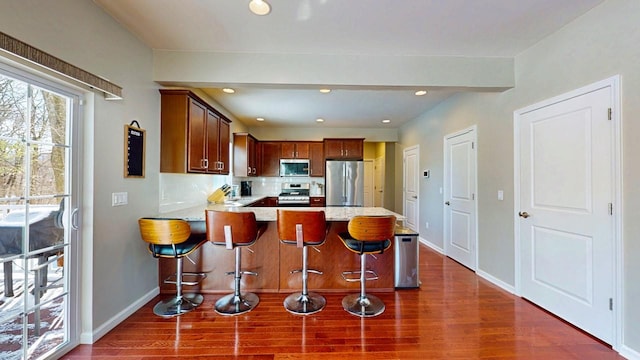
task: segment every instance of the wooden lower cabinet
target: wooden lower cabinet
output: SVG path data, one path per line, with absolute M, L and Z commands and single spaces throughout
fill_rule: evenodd
M 324 207 L 325 205 L 325 197 L 310 197 L 310 206 L 313 207 Z
M 246 248 L 242 248 L 242 270 L 258 272 L 258 276 L 243 276 L 243 291 L 288 293 L 301 290 L 301 273 L 290 274 L 291 270 L 300 269 L 302 265 L 302 251 L 294 245 L 281 244 L 277 234 L 277 222 L 270 221 L 264 234 L 250 247 L 253 253 Z M 320 252 L 308 251 L 309 267 L 322 271 L 324 275 L 315 275 L 309 276 L 308 288 L 318 292 L 357 292 L 360 286 L 359 282 L 346 282 L 340 274 L 344 271 L 360 269 L 360 256 L 348 250 L 339 238 L 337 234 L 347 231 L 347 221 L 333 221 L 324 244 L 318 247 Z M 195 265 L 188 261 L 183 262 L 184 272 L 207 272 L 208 276 L 197 286 L 184 286 L 185 291 L 198 291 L 202 293 L 227 293 L 233 291 L 233 277 L 224 274 L 234 269 L 234 251 L 210 243 L 206 243 L 189 256 L 195 261 Z M 394 292 L 394 250 L 393 245 L 382 254 L 376 254 L 376 258 L 368 257 L 367 268 L 375 271 L 379 275 L 379 280 L 367 282 L 367 292 Z M 160 258 L 160 288 L 162 293 L 175 293 L 175 284 L 164 284 L 163 280 L 175 272 L 175 259 Z
M 248 207 L 277 207 L 278 205 L 278 198 L 276 197 L 266 197 L 248 205 Z

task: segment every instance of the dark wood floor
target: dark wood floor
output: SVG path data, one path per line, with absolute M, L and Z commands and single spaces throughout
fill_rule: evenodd
M 63 358 L 68 359 L 108 358 L 129 359 L 157 359 L 178 357 L 208 359 L 248 358 L 253 359 L 488 359 L 624 359 L 607 346 L 531 304 L 498 288 L 457 263 L 421 245 L 420 250 L 420 276 L 422 283 L 420 290 L 404 290 L 380 295 L 388 309 L 379 317 L 363 319 L 348 314 L 341 307 L 342 294 L 326 294 L 327 306 L 321 313 L 305 317 L 290 315 L 281 305 L 286 294 L 260 294 L 261 302 L 255 310 L 243 316 L 226 317 L 216 314 L 211 307 L 219 295 L 206 295 L 204 303 L 197 310 L 176 318 L 162 319 L 153 315 L 152 308 L 157 299 L 149 303 L 93 345 L 81 345 Z

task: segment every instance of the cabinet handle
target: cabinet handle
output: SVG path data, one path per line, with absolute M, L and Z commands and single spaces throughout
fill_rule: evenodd
M 255 168 L 253 168 L 252 172 L 253 174 L 257 174 L 257 169 Z
M 251 174 L 252 170 L 251 171 L 251 167 L 248 167 L 247 174 Z

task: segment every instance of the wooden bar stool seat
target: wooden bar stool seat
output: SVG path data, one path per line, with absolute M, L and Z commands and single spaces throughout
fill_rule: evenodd
M 260 299 L 255 293 L 241 292 L 241 281 L 242 275 L 257 275 L 257 272 L 241 271 L 241 247 L 251 246 L 262 234 L 266 228 L 266 224 L 257 222 L 254 212 L 230 212 L 210 210 L 205 210 L 206 224 L 206 234 L 207 240 L 218 246 L 224 246 L 229 250 L 235 250 L 235 268 L 233 272 L 228 272 L 227 275 L 234 275 L 234 293 L 224 296 L 215 303 L 215 311 L 222 315 L 239 315 L 250 311 L 258 305 Z
M 359 271 L 346 271 L 342 273 L 343 277 L 346 281 L 360 281 L 361 285 L 361 290 L 359 294 L 351 294 L 344 297 L 342 303 L 345 310 L 350 313 L 362 317 L 371 317 L 376 316 L 384 312 L 385 306 L 381 299 L 375 296 L 366 293 L 366 280 L 377 280 L 378 276 L 371 270 L 366 270 L 366 255 L 378 253 L 382 253 L 391 246 L 394 233 L 396 220 L 395 216 L 356 216 L 351 219 L 348 224 L 348 232 L 339 234 L 340 238 L 347 249 L 360 255 L 361 266 Z M 358 278 L 349 277 L 354 274 L 359 274 Z
M 183 272 L 182 259 L 192 253 L 206 242 L 206 238 L 202 235 L 192 234 L 189 222 L 179 219 L 155 218 L 142 218 L 138 220 L 141 238 L 149 244 L 148 248 L 155 258 L 176 258 L 176 273 L 168 278 L 163 282 L 176 284 L 176 296 L 170 299 L 163 300 L 154 306 L 154 314 L 164 317 L 176 316 L 191 311 L 201 304 L 203 300 L 203 295 L 195 293 L 183 293 L 182 285 L 196 285 L 207 276 L 203 273 Z M 186 276 L 191 277 L 192 281 L 184 281 Z
M 282 210 L 277 210 L 277 227 L 279 237 L 282 243 L 290 245 L 295 245 L 302 250 L 302 269 L 298 270 L 292 270 L 291 273 L 302 272 L 302 291 L 291 294 L 284 301 L 284 306 L 286 310 L 294 314 L 303 315 L 313 314 L 322 310 L 326 304 L 326 300 L 322 295 L 308 291 L 308 273 L 323 274 L 320 271 L 308 268 L 308 246 L 315 247 L 321 245 L 325 242 L 327 231 L 327 225 L 324 211 L 304 211 Z

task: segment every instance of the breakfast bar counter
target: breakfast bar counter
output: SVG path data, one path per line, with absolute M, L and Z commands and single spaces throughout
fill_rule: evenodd
M 266 223 L 267 227 L 264 233 L 252 246 L 242 249 L 242 270 L 256 272 L 258 276 L 242 276 L 242 291 L 288 293 L 299 290 L 301 285 L 301 274 L 290 271 L 302 268 L 302 251 L 295 246 L 282 244 L 279 240 L 276 225 L 277 209 L 297 211 L 324 211 L 329 230 L 325 243 L 314 250 L 310 249 L 308 253 L 309 268 L 321 271 L 323 275 L 311 274 L 308 279 L 309 289 L 319 292 L 340 292 L 357 290 L 361 285 L 357 282 L 347 282 L 342 277 L 342 271 L 357 270 L 360 266 L 360 256 L 348 250 L 337 235 L 347 231 L 348 220 L 358 215 L 394 215 L 399 222 L 405 220 L 403 216 L 379 207 L 245 207 L 249 200 L 227 206 L 220 204 L 213 204 L 165 213 L 158 217 L 179 218 L 189 221 L 194 234 L 205 234 L 205 209 L 240 212 L 255 212 L 257 221 Z M 193 262 L 183 261 L 184 272 L 204 272 L 208 275 L 198 286 L 185 287 L 185 291 L 198 291 L 202 293 L 227 293 L 233 289 L 234 278 L 224 273 L 234 270 L 234 259 L 233 252 L 207 242 L 189 257 Z M 368 291 L 389 292 L 394 290 L 394 244 L 385 253 L 369 257 L 367 264 L 369 269 L 374 270 L 379 276 L 379 280 L 366 282 Z M 161 281 L 176 271 L 174 260 L 161 258 L 159 269 L 160 289 L 162 293 L 175 293 L 175 285 L 165 284 Z

